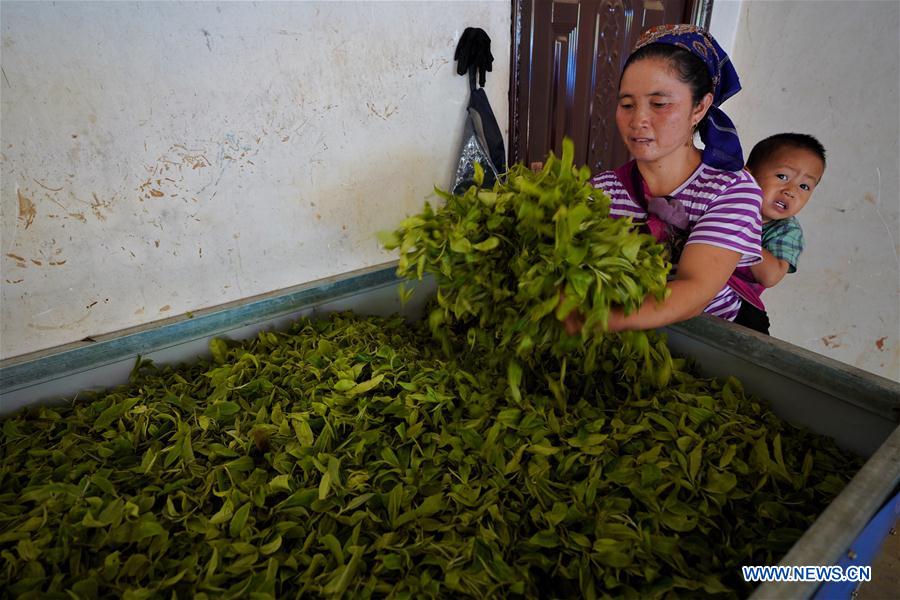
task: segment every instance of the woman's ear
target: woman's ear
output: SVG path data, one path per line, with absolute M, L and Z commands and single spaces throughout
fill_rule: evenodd
M 695 106 L 692 112 L 692 122 L 695 127 L 704 117 L 713 102 L 713 96 L 711 93 L 707 93 Z

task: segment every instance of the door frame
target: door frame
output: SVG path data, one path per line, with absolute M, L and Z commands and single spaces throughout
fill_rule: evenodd
M 511 166 L 521 161 L 524 154 L 525 148 L 521 147 L 524 143 L 519 134 L 522 115 L 519 110 L 519 100 L 523 86 L 526 90 L 531 82 L 528 74 L 521 71 L 522 61 L 523 19 L 526 12 L 526 4 L 531 4 L 535 0 L 512 0 L 511 5 L 512 10 L 511 27 L 510 78 L 508 98 L 509 105 L 508 124 L 509 124 L 507 165 Z M 683 21 L 707 29 L 711 19 L 711 13 L 714 0 L 688 0 L 685 6 Z

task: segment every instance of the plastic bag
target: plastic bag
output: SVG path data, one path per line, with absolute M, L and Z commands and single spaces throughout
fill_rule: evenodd
M 467 28 L 459 42 L 455 57 L 459 60 L 458 74 L 469 74 L 470 96 L 456 171 L 451 191 L 455 194 L 464 193 L 474 182 L 475 162 L 479 163 L 484 171 L 483 187 L 490 188 L 506 171 L 505 149 L 500 129 L 483 88 L 476 88 L 476 72 L 478 72 L 482 87 L 485 82 L 485 70 L 491 70 L 490 39 L 482 29 Z

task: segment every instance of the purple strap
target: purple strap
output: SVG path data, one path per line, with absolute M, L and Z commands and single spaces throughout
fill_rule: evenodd
M 646 230 L 659 242 L 665 241 L 671 234 L 671 228 L 686 230 L 689 225 L 689 218 L 682 204 L 677 199 L 666 197 L 652 197 L 647 201 L 643 180 L 635 161 L 632 160 L 613 171 L 628 193 L 648 214 L 646 225 Z

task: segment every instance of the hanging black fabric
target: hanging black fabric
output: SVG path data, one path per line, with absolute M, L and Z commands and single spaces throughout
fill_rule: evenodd
M 485 174 L 483 187 L 491 187 L 498 178 L 506 172 L 505 149 L 501 132 L 483 87 L 485 80 L 485 71 L 491 71 L 493 58 L 490 52 L 490 39 L 481 28 L 466 28 L 459 42 L 454 57 L 458 62 L 457 72 L 461 75 L 469 74 L 470 94 L 463 136 L 452 192 L 457 194 L 465 192 L 474 182 L 475 163 L 481 164 Z M 476 74 L 482 87 L 476 89 Z
M 483 29 L 470 27 L 465 29 L 459 41 L 454 54 L 454 60 L 458 61 L 456 72 L 460 75 L 471 74 L 471 84 L 474 88 L 474 72 L 478 71 L 481 87 L 485 85 L 486 71 L 492 71 L 493 56 L 490 51 L 490 38 Z

